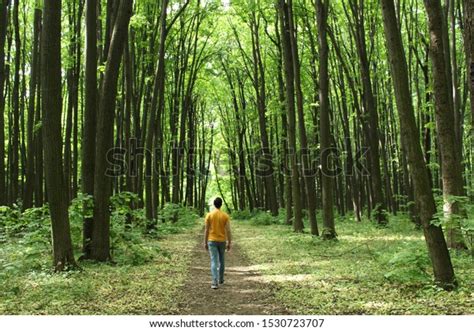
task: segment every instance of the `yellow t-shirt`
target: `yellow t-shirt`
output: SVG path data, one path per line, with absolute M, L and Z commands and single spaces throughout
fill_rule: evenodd
M 225 228 L 228 222 L 230 222 L 230 217 L 224 212 L 216 208 L 215 210 L 207 214 L 205 220 L 205 224 L 209 226 L 209 233 L 208 240 L 218 242 L 226 242 L 226 233 Z

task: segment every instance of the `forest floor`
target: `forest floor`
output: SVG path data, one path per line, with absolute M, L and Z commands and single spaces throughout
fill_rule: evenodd
M 175 233 L 168 233 L 157 238 L 144 237 L 137 244 L 131 244 L 115 255 L 115 263 L 96 263 L 85 261 L 80 262 L 81 270 L 75 270 L 58 274 L 51 272 L 50 251 L 46 250 L 41 255 L 32 258 L 40 262 L 37 266 L 28 256 L 30 247 L 25 247 L 22 241 L 0 245 L 0 315 L 143 315 L 178 314 L 176 297 L 186 279 L 195 243 L 195 236 L 199 227 L 191 224 Z M 143 255 L 152 259 L 142 261 Z
M 205 251 L 202 245 L 202 234 L 199 234 L 193 255 L 186 284 L 180 292 L 181 302 L 178 310 L 180 314 L 193 315 L 278 315 L 289 314 L 288 310 L 276 301 L 272 284 L 261 281 L 261 276 L 253 267 L 251 262 L 244 256 L 239 244 L 233 246 L 230 252 L 226 252 L 225 259 L 226 268 L 225 283 L 216 290 L 210 288 L 211 280 L 209 266 L 210 261 L 209 253 Z
M 447 292 L 435 286 L 432 280 L 432 272 L 426 249 L 422 231 L 415 229 L 412 223 L 402 215 L 396 217 L 392 216 L 388 227 L 379 227 L 366 220 L 358 224 L 348 217 L 337 219 L 338 241 L 324 241 L 317 237 L 311 237 L 308 233 L 300 234 L 294 233 L 290 226 L 277 224 L 259 225 L 256 219 L 234 222 L 237 240 L 245 254 L 252 263 L 252 270 L 257 270 L 261 275 L 258 282 L 272 284 L 278 302 L 294 314 L 311 315 L 349 315 L 353 314 L 388 315 L 474 314 L 474 260 L 468 251 L 457 252 L 451 250 L 451 256 L 459 286 L 455 291 Z
M 257 215 L 250 219 L 232 221 L 235 244 L 232 250 L 226 254 L 226 283 L 216 291 L 210 288 L 209 256 L 202 246 L 202 221 L 188 222 L 184 225 L 161 224 L 159 237 L 144 237 L 135 243 L 131 242 L 116 252 L 116 263 L 102 264 L 81 261 L 81 269 L 59 274 L 51 272 L 50 251 L 41 246 L 33 250 L 35 239 L 19 238 L 0 245 L 0 314 L 66 315 L 189 314 L 290 314 L 313 315 L 356 314 L 384 315 L 391 314 L 474 314 L 474 259 L 468 252 L 450 251 L 459 286 L 455 291 L 446 292 L 433 285 L 431 269 L 422 232 L 418 230 L 403 216 L 391 217 L 389 226 L 381 228 L 368 221 L 357 223 L 347 217 L 337 219 L 338 241 L 324 241 L 307 233 L 299 234 L 293 232 L 290 226 L 280 224 L 282 220 Z

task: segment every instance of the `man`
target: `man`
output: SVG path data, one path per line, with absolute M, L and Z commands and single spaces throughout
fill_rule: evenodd
M 219 283 L 221 286 L 224 282 L 225 261 L 224 257 L 225 249 L 230 250 L 232 241 L 230 225 L 230 217 L 225 212 L 221 211 L 222 203 L 222 199 L 217 197 L 214 201 L 215 210 L 208 213 L 205 219 L 205 226 L 204 243 L 205 249 L 209 251 L 211 262 L 211 274 L 212 278 L 211 289 L 218 289 Z

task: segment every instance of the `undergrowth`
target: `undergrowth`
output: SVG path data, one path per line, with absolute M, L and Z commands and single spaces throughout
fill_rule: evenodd
M 17 314 L 128 314 L 153 313 L 172 310 L 173 302 L 172 297 L 184 278 L 189 257 L 178 253 L 183 249 L 194 244 L 194 238 L 186 239 L 190 234 L 190 229 L 196 226 L 198 217 L 194 210 L 177 205 L 167 205 L 159 212 L 160 216 L 153 231 L 147 229 L 148 222 L 143 209 L 133 209 L 131 205 L 138 205 L 138 198 L 134 193 L 124 192 L 114 196 L 111 200 L 111 241 L 112 263 L 100 264 L 89 261 L 79 261 L 81 269 L 57 274 L 52 270 L 51 225 L 48 207 L 34 208 L 21 212 L 18 208 L 0 207 L 0 313 Z M 92 216 L 93 206 L 91 196 L 80 195 L 71 203 L 69 214 L 74 251 L 77 259 L 81 256 L 82 242 L 82 221 L 85 216 Z M 172 220 L 168 217 L 170 209 L 178 216 Z M 128 298 L 119 295 L 120 291 L 127 293 Z M 145 287 L 150 289 L 144 294 Z
M 309 225 L 305 221 L 306 229 L 304 234 L 295 234 L 290 226 L 282 225 L 280 220 L 267 221 L 267 216 L 261 217 L 267 226 L 256 225 L 262 221 L 253 219 L 238 222 L 238 242 L 257 270 L 263 274 L 262 281 L 273 283 L 277 289 L 277 298 L 295 314 L 474 314 L 474 261 L 469 252 L 451 250 L 451 256 L 459 286 L 455 291 L 447 292 L 434 285 L 432 271 L 422 231 L 416 228 L 406 215 L 401 214 L 397 216 L 391 216 L 388 226 L 380 227 L 366 220 L 358 224 L 350 216 L 337 218 L 338 241 L 325 241 L 308 234 Z M 321 225 L 321 217 L 317 219 Z

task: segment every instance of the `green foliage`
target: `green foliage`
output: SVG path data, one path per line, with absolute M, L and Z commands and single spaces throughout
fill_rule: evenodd
M 263 225 L 265 226 L 279 224 L 284 224 L 285 220 L 285 215 L 284 213 L 279 215 L 280 216 L 273 216 L 270 212 L 266 211 L 259 211 L 257 212 L 256 212 L 252 219 L 252 224 L 255 225 Z
M 257 210 L 251 211 L 247 209 L 242 211 L 233 211 L 231 215 L 233 219 L 238 220 L 251 220 L 251 224 L 256 225 L 265 225 L 280 224 L 284 224 L 286 219 L 286 209 L 280 209 L 278 216 L 273 216 L 269 211 Z
M 466 252 L 458 252 L 451 255 L 459 286 L 455 291 L 446 292 L 432 284 L 432 273 L 422 232 L 416 229 L 407 215 L 400 214 L 396 217 L 391 216 L 387 227 L 379 227 L 367 220 L 357 224 L 349 215 L 338 228 L 338 241 L 326 241 L 304 234 L 294 233 L 291 227 L 280 225 L 254 226 L 252 222 L 237 222 L 235 231 L 239 233 L 239 244 L 253 264 L 253 269 L 263 275 L 261 281 L 275 284 L 277 299 L 295 314 L 470 314 L 474 313 L 472 302 L 474 266 L 472 259 Z
M 22 225 L 18 221 L 21 215 L 20 210 L 6 206 L 0 206 L 0 240 L 2 241 L 6 240 L 6 237 L 14 234 L 20 232 Z
M 159 215 L 159 219 L 163 222 L 177 222 L 180 218 L 179 219 L 179 215 L 181 208 L 180 204 L 167 203 L 160 211 Z
M 438 212 L 435 214 L 431 223 L 435 225 L 440 226 L 446 229 L 449 228 L 456 228 L 460 229 L 461 233 L 464 238 L 465 242 L 470 250 L 472 255 L 474 256 L 474 205 L 469 204 L 469 198 L 465 196 L 450 196 L 445 198 L 441 195 L 436 198 Z M 443 209 L 445 203 L 458 204 L 458 207 L 461 211 L 460 215 L 446 214 Z
M 22 212 L 18 208 L 0 207 L 0 243 L 8 243 L 4 248 L 4 254 L 8 256 L 8 260 L 0 259 L 0 265 L 5 272 L 12 273 L 21 273 L 34 270 L 40 270 L 49 271 L 51 258 L 51 225 L 48 205 L 38 208 L 32 208 Z M 134 209 L 132 205 L 138 205 L 139 199 L 136 194 L 128 192 L 122 192 L 111 197 L 111 211 L 110 234 L 112 256 L 115 262 L 120 265 L 141 265 L 150 262 L 158 255 L 169 255 L 169 253 L 161 249 L 158 244 L 152 246 L 145 240 L 147 220 L 143 209 Z M 154 239 L 167 237 L 167 235 L 180 233 L 195 225 L 198 218 L 197 214 L 193 209 L 182 207 L 178 205 L 167 205 L 163 210 L 163 216 L 169 220 L 171 214 L 176 220 L 172 222 L 160 223 L 154 231 L 156 235 Z M 69 215 L 72 237 L 75 249 L 80 252 L 82 245 L 82 230 L 84 217 L 93 217 L 93 200 L 92 196 L 79 193 L 69 206 Z
M 42 207 L 29 209 L 21 213 L 20 210 L 6 207 L 0 207 L 1 212 L 0 221 L 0 238 L 5 244 L 0 255 L 10 257 L 0 259 L 0 264 L 6 273 L 18 274 L 28 270 L 38 270 L 44 268 L 45 264 L 41 257 L 46 253 L 49 254 L 51 245 L 50 230 L 49 211 L 46 205 Z M 9 243 L 15 243 L 14 247 Z
M 258 212 L 252 219 L 252 224 L 257 225 L 263 225 L 267 226 L 268 225 L 277 224 L 279 220 L 274 217 L 268 212 Z
M 77 314 L 116 313 L 136 313 L 166 311 L 172 307 L 177 290 L 184 278 L 189 255 L 181 253 L 183 247 L 194 246 L 194 236 L 189 230 L 196 226 L 197 214 L 193 209 L 177 206 L 167 206 L 168 211 L 172 210 L 178 217 L 177 221 L 156 224 L 155 236 L 148 235 L 144 209 L 133 209 L 132 205 L 138 205 L 139 199 L 134 193 L 124 192 L 111 197 L 111 243 L 113 264 L 96 264 L 92 262 L 81 262 L 82 272 L 75 271 L 56 274 L 51 271 L 51 224 L 48 206 L 34 208 L 21 212 L 18 208 L 0 207 L 0 313 L 73 313 Z M 76 254 L 80 254 L 82 246 L 82 226 L 84 217 L 93 217 L 93 200 L 91 196 L 80 194 L 72 202 L 69 209 L 72 237 Z M 108 296 L 107 305 L 90 305 L 90 301 L 101 302 L 95 296 Z M 122 295 L 116 293 L 117 288 L 127 292 L 127 303 Z M 150 285 L 156 279 L 161 280 Z
M 237 210 L 233 211 L 231 215 L 233 219 L 244 220 L 248 220 L 252 218 L 255 214 L 249 210 L 247 209 L 241 211 Z
M 130 192 L 121 192 L 111 197 L 110 201 L 111 203 L 111 217 L 114 223 L 119 223 L 125 226 L 125 224 L 129 223 L 133 223 L 137 226 L 144 226 L 143 210 L 132 208 L 139 203 L 139 198 L 137 194 Z
M 130 20 L 130 27 L 134 29 L 144 28 L 149 27 L 149 23 L 147 19 L 144 15 L 140 14 L 136 14 L 132 16 Z
M 159 246 L 150 246 L 145 243 L 143 239 L 143 231 L 140 229 L 135 227 L 131 228 L 125 228 L 122 223 L 116 222 L 111 223 L 111 248 L 114 261 L 120 265 L 131 265 L 135 266 L 144 264 L 150 262 L 161 251 Z
M 468 217 L 461 222 L 461 230 L 463 234 L 469 249 L 470 249 L 471 253 L 471 254 L 474 258 L 474 205 L 472 204 L 468 204 L 470 205 L 465 205 L 466 211 Z
M 111 220 L 110 229 L 111 251 L 114 261 L 120 264 L 140 265 L 149 262 L 161 251 L 158 246 L 153 246 L 145 245 L 143 239 L 146 228 L 146 222 L 145 211 L 142 209 L 134 209 L 133 206 L 139 202 L 138 196 L 131 192 L 122 192 L 111 197 Z
M 19 209 L 7 207 L 0 207 L 0 233 L 2 233 L 4 239 L 9 238 L 22 238 L 34 235 L 48 236 L 49 230 L 49 211 L 46 205 L 39 208 L 32 208 L 27 210 L 22 213 Z
M 74 224 L 77 223 L 81 223 L 83 219 L 87 217 L 92 219 L 93 213 L 93 206 L 94 208 L 93 200 L 93 196 L 81 193 L 78 193 L 78 195 L 71 203 L 69 210 L 69 214 L 70 222 Z
M 175 222 L 188 223 L 192 223 L 199 217 L 197 211 L 193 208 L 181 206 L 182 205 L 169 203 L 164 205 L 164 207 L 160 210 L 158 218 L 164 222 L 170 222 L 168 221 Z
M 392 270 L 391 270 L 383 275 L 390 281 L 401 283 L 409 283 L 414 284 L 421 283 L 421 284 L 429 282 L 431 279 L 428 272 L 430 265 L 429 259 L 426 251 L 421 251 L 417 246 L 408 244 L 407 243 L 406 247 L 394 255 L 388 262 L 388 264 Z
M 175 234 L 186 231 L 186 230 L 195 225 L 199 217 L 199 216 L 196 210 L 192 208 L 182 206 L 178 204 L 167 203 L 158 213 L 158 218 L 160 221 L 156 227 L 148 233 L 151 235 L 158 238 L 162 238 L 167 236 L 171 234 Z
M 170 236 L 162 241 L 158 241 L 154 238 L 142 237 L 142 246 L 152 249 L 159 245 L 160 249 L 168 254 L 157 254 L 151 263 L 136 265 L 118 263 L 114 264 L 99 264 L 91 262 L 81 262 L 82 272 L 74 271 L 59 273 L 53 273 L 48 270 L 30 270 L 24 269 L 14 273 L 4 267 L 6 261 L 11 261 L 15 258 L 22 258 L 14 254 L 17 251 L 22 251 L 24 247 L 14 244 L 0 246 L 0 315 L 7 314 L 36 314 L 40 315 L 53 314 L 95 315 L 100 314 L 120 315 L 133 314 L 162 314 L 174 312 L 178 303 L 176 298 L 179 294 L 179 289 L 187 276 L 186 272 L 191 259 L 191 254 L 182 254 L 183 250 L 190 250 L 194 245 L 194 233 L 189 232 Z M 47 260 L 47 256 L 42 255 L 39 260 Z

